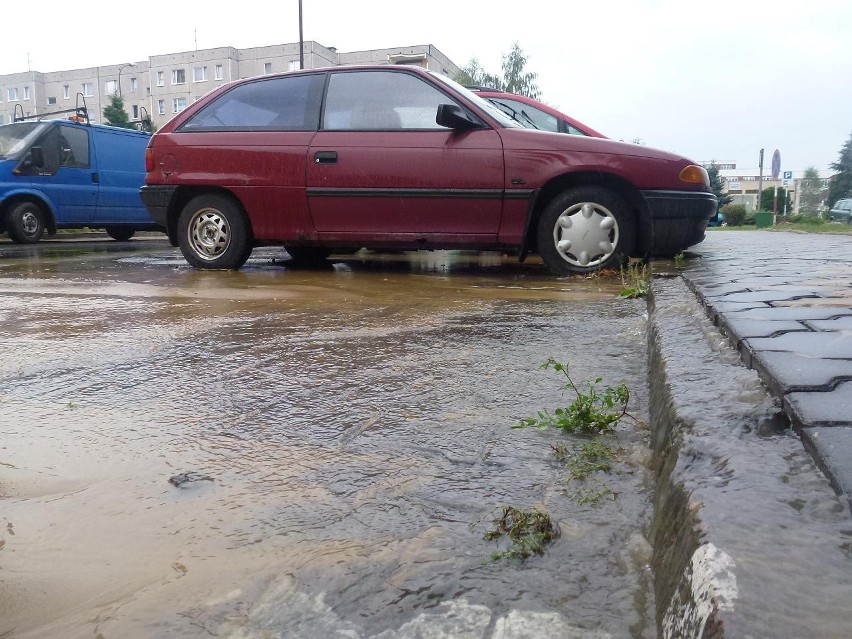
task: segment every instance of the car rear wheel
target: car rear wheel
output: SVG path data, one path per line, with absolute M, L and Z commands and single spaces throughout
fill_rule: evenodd
M 117 241 L 128 241 L 135 235 L 135 229 L 131 227 L 117 226 L 108 226 L 104 229 L 108 236 Z
M 25 201 L 13 206 L 8 215 L 6 225 L 9 236 L 15 243 L 30 244 L 39 242 L 45 231 L 44 214 L 41 208 L 35 202 Z
M 180 215 L 177 228 L 177 239 L 182 253 L 187 261 L 196 268 L 219 270 L 237 270 L 247 261 L 253 247 L 249 223 L 240 206 L 231 198 L 217 194 L 205 194 L 194 198 L 187 203 Z
M 566 190 L 547 205 L 539 219 L 536 236 L 538 251 L 546 265 L 556 274 L 582 274 L 608 267 L 620 266 L 634 250 L 636 242 L 636 224 L 628 205 L 619 195 L 605 188 L 593 186 L 581 186 Z

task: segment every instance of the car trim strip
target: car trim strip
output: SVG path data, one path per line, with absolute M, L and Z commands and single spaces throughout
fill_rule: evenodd
M 344 188 L 328 188 L 316 187 L 307 189 L 307 195 L 318 197 L 388 197 L 453 198 L 488 199 L 527 199 L 533 191 L 528 189 L 521 190 L 517 189 L 506 191 L 498 189 L 434 189 L 400 188 L 395 189 L 379 188 L 348 189 Z

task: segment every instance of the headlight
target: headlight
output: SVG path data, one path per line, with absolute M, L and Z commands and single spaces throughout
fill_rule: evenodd
M 705 168 L 697 165 L 688 165 L 682 169 L 679 175 L 680 180 L 687 183 L 703 185 L 709 188 L 710 186 L 709 177 Z

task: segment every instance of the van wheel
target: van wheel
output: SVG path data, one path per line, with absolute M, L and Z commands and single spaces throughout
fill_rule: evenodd
M 204 194 L 196 197 L 189 201 L 183 209 L 178 220 L 177 237 L 181 251 L 187 261 L 196 268 L 218 270 L 237 270 L 247 261 L 253 247 L 249 223 L 242 209 L 233 199 L 217 194 Z
M 108 226 L 104 229 L 108 236 L 117 241 L 128 241 L 135 235 L 135 228 L 120 226 Z
M 8 214 L 6 226 L 10 237 L 15 243 L 30 244 L 39 242 L 45 231 L 44 214 L 40 206 L 30 201 L 24 201 L 13 207 Z
M 538 251 L 546 265 L 557 274 L 582 274 L 608 267 L 617 267 L 624 263 L 635 249 L 636 241 L 636 224 L 629 206 L 619 195 L 607 189 L 594 186 L 582 186 L 566 190 L 549 203 L 539 219 L 536 236 Z

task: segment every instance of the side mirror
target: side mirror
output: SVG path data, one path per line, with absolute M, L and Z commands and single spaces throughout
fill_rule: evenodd
M 436 119 L 436 123 L 441 126 L 456 130 L 467 130 L 481 127 L 480 123 L 472 118 L 467 112 L 457 105 L 451 104 L 440 104 L 437 109 Z

